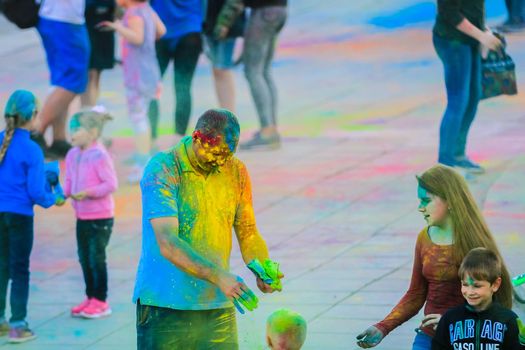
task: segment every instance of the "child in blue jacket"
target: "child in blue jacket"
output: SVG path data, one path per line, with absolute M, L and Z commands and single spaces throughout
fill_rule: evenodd
M 9 333 L 8 342 L 19 343 L 34 339 L 35 335 L 28 326 L 26 320 L 29 286 L 29 263 L 33 240 L 33 221 L 34 215 L 33 206 L 37 204 L 45 208 L 52 206 L 58 197 L 54 194 L 46 190 L 46 177 L 44 169 L 44 157 L 41 148 L 29 137 L 37 111 L 36 97 L 31 92 L 24 90 L 17 90 L 10 96 L 5 109 L 5 129 L 0 134 L 0 336 Z M 10 302 L 12 315 L 8 324 L 5 315 L 6 299 L 9 280 L 11 280 Z

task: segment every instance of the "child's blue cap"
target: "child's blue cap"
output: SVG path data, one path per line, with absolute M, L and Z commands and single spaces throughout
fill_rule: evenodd
M 4 115 L 17 115 L 21 118 L 27 121 L 31 120 L 33 114 L 37 108 L 37 101 L 35 96 L 30 91 L 24 90 L 17 90 L 12 93 L 6 104 L 5 111 Z

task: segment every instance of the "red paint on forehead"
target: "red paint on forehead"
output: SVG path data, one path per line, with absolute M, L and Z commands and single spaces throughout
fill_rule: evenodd
M 208 144 L 212 146 L 218 146 L 220 143 L 222 139 L 220 135 L 215 136 L 217 137 L 212 137 L 205 135 L 200 132 L 200 130 L 196 130 L 195 132 L 194 130 L 194 136 L 198 137 L 201 141 Z

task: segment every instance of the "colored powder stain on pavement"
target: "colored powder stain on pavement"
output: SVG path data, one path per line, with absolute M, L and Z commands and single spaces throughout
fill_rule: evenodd
M 372 17 L 368 21 L 369 24 L 382 28 L 389 29 L 397 29 L 406 26 L 420 24 L 435 20 L 437 9 L 434 1 L 423 1 L 392 12 Z M 503 1 L 485 1 L 487 17 L 498 17 L 506 14 L 505 6 Z
M 368 23 L 379 27 L 390 29 L 396 29 L 405 26 L 430 21 L 434 19 L 436 14 L 436 6 L 434 2 L 422 2 L 407 7 L 388 14 L 374 17 L 369 20 Z

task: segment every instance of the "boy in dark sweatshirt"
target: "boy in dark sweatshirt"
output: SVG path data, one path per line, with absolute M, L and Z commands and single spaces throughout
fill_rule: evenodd
M 441 318 L 432 342 L 432 350 L 521 350 L 525 349 L 520 343 L 517 321 L 517 315 L 512 311 L 503 307 L 497 302 L 493 300 L 493 296 L 501 286 L 501 262 L 496 254 L 485 248 L 475 248 L 466 255 L 459 269 L 458 273 L 462 283 L 461 292 L 466 300 L 465 304 L 449 310 Z

